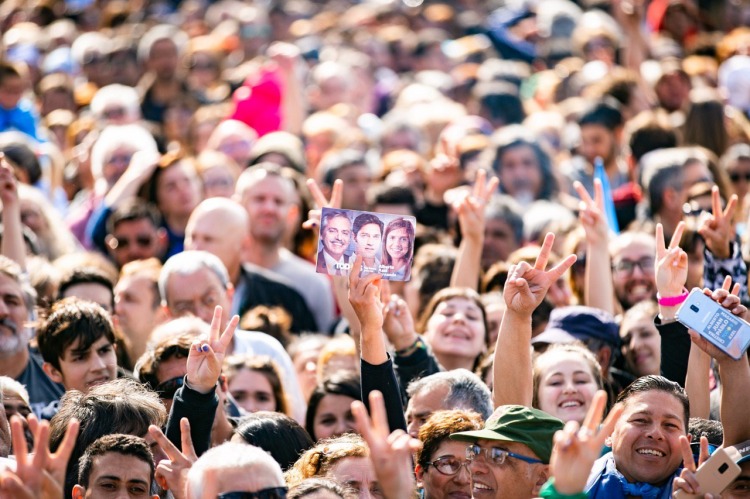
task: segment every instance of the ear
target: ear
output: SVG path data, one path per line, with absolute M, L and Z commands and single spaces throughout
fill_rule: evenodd
M 114 257 L 115 251 L 117 244 L 116 238 L 111 234 L 109 234 L 105 236 L 105 244 L 108 252 L 110 256 Z
M 72 498 L 75 499 L 83 499 L 85 496 L 86 490 L 83 486 L 79 485 L 74 485 L 73 489 L 72 490 Z M 156 497 L 158 496 L 153 496 Z
M 64 379 L 62 373 L 57 369 L 49 362 L 44 362 L 42 366 L 43 369 L 50 379 L 56 383 L 62 384 Z
M 235 289 L 232 283 L 228 282 L 226 290 L 228 302 L 229 300 L 230 304 L 233 300 Z
M 163 301 L 161 307 L 160 305 L 161 312 L 166 319 L 172 319 L 173 317 L 169 308 Z
M 415 474 L 418 481 L 421 482 L 423 479 L 424 473 L 424 469 L 420 464 L 416 464 L 415 469 Z
M 538 497 L 542 487 L 548 481 L 549 475 L 549 467 L 547 464 L 542 466 L 538 466 L 539 470 L 537 472 L 538 474 L 534 485 L 532 497 Z
M 612 350 L 610 346 L 606 346 L 601 348 L 596 354 L 597 359 L 600 365 L 603 372 L 608 372 L 612 356 Z

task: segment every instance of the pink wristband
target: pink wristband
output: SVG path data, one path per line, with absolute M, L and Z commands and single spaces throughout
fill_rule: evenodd
M 658 293 L 657 296 L 658 304 L 662 306 L 669 307 L 673 307 L 682 304 L 687 298 L 689 294 L 688 288 L 683 288 L 681 295 L 666 297 L 661 297 Z

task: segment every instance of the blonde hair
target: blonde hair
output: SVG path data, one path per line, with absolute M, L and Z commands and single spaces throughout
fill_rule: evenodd
M 355 457 L 370 457 L 370 451 L 362 437 L 356 434 L 346 434 L 341 436 L 321 441 L 314 447 L 306 451 L 285 474 L 284 478 L 289 488 L 294 487 L 306 479 L 316 477 L 327 477 L 337 462 L 346 458 Z

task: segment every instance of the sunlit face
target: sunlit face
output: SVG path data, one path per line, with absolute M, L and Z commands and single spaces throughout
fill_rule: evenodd
M 116 452 L 108 452 L 93 459 L 88 486 L 85 490 L 85 495 L 76 495 L 76 497 L 91 498 L 115 498 L 122 499 L 151 498 L 150 490 L 151 482 L 151 468 L 148 463 L 132 455 L 127 455 Z M 74 494 L 81 494 L 78 489 Z
M 383 494 L 377 479 L 373 465 L 369 457 L 347 457 L 336 462 L 327 474 L 328 478 L 332 478 L 346 487 L 354 490 L 357 494 L 358 499 L 371 499 L 382 498 Z
M 374 223 L 362 226 L 355 236 L 355 241 L 357 244 L 357 253 L 365 259 L 374 259 L 381 245 L 382 235 L 381 230 L 379 225 Z
M 342 216 L 338 216 L 330 219 L 323 231 L 323 242 L 325 250 L 336 260 L 340 259 L 348 247 L 351 237 L 351 221 L 347 218 Z
M 234 189 L 237 178 L 232 169 L 226 165 L 218 164 L 205 170 L 201 174 L 204 196 L 206 199 L 214 197 L 222 197 L 231 198 L 234 192 Z
M 616 268 L 621 261 L 640 262 L 629 271 L 613 269 L 613 283 L 616 295 L 620 302 L 626 309 L 642 301 L 655 299 L 656 292 L 654 266 L 655 243 L 639 239 L 631 242 L 617 251 L 612 258 L 612 263 Z
M 351 403 L 355 400 L 347 396 L 332 394 L 328 394 L 322 398 L 317 408 L 313 423 L 314 439 L 318 440 L 335 437 L 347 433 L 354 432 L 356 429 L 354 418 L 351 411 Z
M 250 221 L 250 231 L 254 239 L 265 242 L 271 242 L 276 243 L 282 239 L 287 228 L 286 224 L 292 207 L 291 201 L 293 193 L 288 181 L 275 175 L 268 175 L 246 188 L 242 194 L 241 203 L 247 211 Z
M 87 349 L 83 351 L 79 349 L 80 340 L 77 340 L 67 348 L 59 360 L 60 369 L 52 368 L 51 378 L 56 382 L 61 383 L 68 390 L 76 390 L 86 393 L 93 387 L 116 378 L 117 361 L 114 346 L 106 337 L 102 336 Z
M 540 488 L 547 478 L 539 476 L 544 472 L 544 465 L 530 463 L 510 457 L 509 456 L 501 466 L 488 462 L 484 453 L 474 459 L 471 464 L 473 487 L 473 498 L 478 499 L 494 499 L 502 497 L 504 499 L 529 499 L 537 496 Z M 475 443 L 483 449 L 488 449 L 495 447 L 524 456 L 532 458 L 539 458 L 526 445 L 516 442 L 497 441 L 480 439 Z
M 444 475 L 433 466 L 429 466 L 420 471 L 417 476 L 421 479 L 425 492 L 425 499 L 471 499 L 472 492 L 471 472 L 469 466 L 462 466 L 455 475 Z M 431 463 L 443 457 L 453 457 L 464 463 L 466 459 L 466 442 L 460 442 L 447 439 L 438 446 L 434 454 L 429 458 Z
M 266 376 L 260 372 L 248 369 L 241 369 L 232 379 L 229 383 L 228 387 L 229 391 L 239 406 L 251 413 L 262 411 L 276 411 L 278 406 L 271 384 Z
M 685 421 L 685 412 L 683 406 L 676 396 L 659 390 L 652 390 L 633 395 L 628 399 L 625 410 L 608 442 L 612 448 L 617 468 L 629 482 L 642 482 L 660 486 L 676 471 L 682 461 L 679 438 L 686 434 Z
M 623 353 L 630 369 L 637 376 L 652 374 L 656 375 L 660 374 L 661 340 L 659 333 L 654 325 L 652 317 L 642 314 L 641 315 L 624 321 L 621 327 L 621 336 L 623 340 Z
M 482 264 L 483 268 L 488 268 L 493 264 L 500 261 L 506 261 L 511 253 L 520 247 L 520 242 L 516 238 L 515 234 L 511 227 L 505 220 L 499 219 L 488 219 L 485 224 L 483 249 L 482 250 Z
M 154 257 L 159 258 L 164 250 L 163 236 L 158 228 L 146 217 L 134 220 L 124 220 L 119 222 L 114 229 L 112 234 L 107 237 L 107 244 L 110 255 L 120 267 L 132 261 Z
M 113 293 L 111 289 L 102 284 L 94 282 L 82 283 L 73 285 L 67 288 L 63 294 L 63 297 L 75 297 L 82 300 L 90 301 L 99 305 L 110 314 L 113 312 Z
M 26 331 L 25 325 L 28 317 L 28 310 L 25 303 L 21 286 L 12 278 L 0 272 L 0 358 L 17 354 L 26 349 L 29 337 Z
M 441 356 L 460 357 L 472 361 L 478 357 L 485 347 L 485 328 L 482 312 L 478 305 L 468 298 L 454 297 L 440 303 L 428 321 L 425 338 L 439 360 Z
M 110 186 L 114 185 L 119 179 L 128 167 L 135 151 L 129 147 L 125 146 L 120 146 L 113 151 L 105 158 L 102 172 L 105 179 Z
M 565 422 L 572 421 L 582 422 L 598 387 L 590 366 L 581 356 L 573 352 L 558 352 L 553 354 L 551 353 L 539 358 L 541 375 L 538 390 L 539 408 Z
M 115 311 L 120 329 L 129 338 L 140 344 L 145 344 L 155 324 L 159 307 L 154 282 L 146 276 L 128 275 L 120 279 L 115 289 Z
M 223 286 L 217 275 L 209 269 L 204 267 L 191 274 L 184 274 L 176 273 L 171 275 L 167 282 L 166 297 L 170 314 L 174 317 L 182 317 L 194 315 L 210 325 L 215 308 L 218 304 L 225 310 L 230 310 L 231 300 L 231 294 Z M 222 317 L 221 331 L 225 328 L 229 318 L 225 313 Z
M 616 143 L 614 133 L 602 125 L 596 124 L 589 124 L 581 126 L 581 141 L 580 150 L 581 154 L 589 163 L 593 163 L 597 157 L 601 157 L 605 164 L 606 164 L 615 157 L 616 149 Z
M 15 108 L 22 97 L 24 90 L 24 83 L 22 78 L 15 76 L 6 76 L 0 88 L 0 108 L 8 110 Z
M 386 239 L 386 250 L 394 264 L 408 258 L 411 247 L 409 234 L 406 228 L 396 228 L 389 232 Z
M 448 387 L 444 385 L 438 385 L 430 388 L 426 388 L 415 394 L 409 399 L 406 410 L 407 430 L 410 435 L 414 438 L 418 438 L 419 430 L 433 413 L 439 410 L 447 409 L 445 401 L 449 391 Z
M 159 209 L 166 218 L 175 217 L 188 217 L 200 201 L 201 197 L 200 188 L 200 183 L 194 170 L 188 163 L 182 161 L 166 169 L 158 179 L 156 191 L 157 202 Z
M 500 184 L 505 192 L 522 201 L 531 201 L 537 198 L 541 192 L 543 184 L 542 174 L 538 159 L 532 147 L 525 145 L 521 145 L 504 150 L 500 161 L 500 169 L 499 176 Z

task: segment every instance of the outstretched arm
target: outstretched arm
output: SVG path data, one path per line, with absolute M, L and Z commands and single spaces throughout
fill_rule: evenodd
M 543 300 L 550 286 L 565 273 L 576 260 L 576 255 L 570 255 L 552 269 L 546 271 L 547 262 L 554 242 L 554 234 L 548 233 L 545 238 L 539 255 L 533 267 L 525 262 L 511 266 L 504 290 L 504 297 L 507 309 L 502 321 L 494 354 L 493 395 L 494 407 L 509 404 L 517 404 L 530 407 L 533 394 L 531 351 L 531 317 L 534 310 Z

